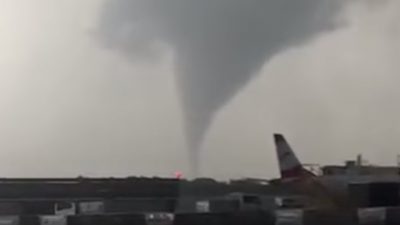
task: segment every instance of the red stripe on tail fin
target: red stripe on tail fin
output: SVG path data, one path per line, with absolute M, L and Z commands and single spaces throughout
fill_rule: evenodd
M 312 173 L 303 168 L 303 167 L 295 154 L 283 135 L 281 134 L 274 134 L 274 138 L 279 165 L 280 170 L 281 178 L 293 178 L 300 177 L 306 175 L 311 175 Z

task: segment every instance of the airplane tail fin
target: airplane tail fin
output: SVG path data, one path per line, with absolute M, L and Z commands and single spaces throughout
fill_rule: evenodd
M 289 178 L 297 178 L 302 176 L 309 173 L 306 169 L 305 170 L 295 154 L 283 135 L 281 134 L 274 134 L 274 138 L 279 165 L 281 177 L 282 179 Z
M 290 146 L 282 134 L 274 134 L 274 137 L 281 176 L 281 180 L 289 180 L 293 179 L 300 182 L 292 184 L 297 188 L 304 193 L 313 197 L 314 197 L 315 203 L 319 207 L 326 207 L 328 208 L 346 205 L 347 204 L 342 204 L 343 200 L 335 194 L 330 191 L 326 186 L 317 179 L 313 179 L 317 176 L 316 175 L 304 168 L 300 162 Z

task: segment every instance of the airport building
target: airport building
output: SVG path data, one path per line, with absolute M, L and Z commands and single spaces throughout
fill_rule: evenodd
M 358 155 L 356 160 L 351 160 L 345 161 L 345 165 L 333 165 L 323 166 L 321 169 L 323 175 L 379 175 L 400 175 L 400 158 L 398 157 L 398 166 L 379 166 L 369 165 L 364 162 L 361 155 Z

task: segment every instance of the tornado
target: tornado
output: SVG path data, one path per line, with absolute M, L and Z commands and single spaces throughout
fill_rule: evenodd
M 157 54 L 157 43 L 162 43 L 168 46 L 174 53 L 174 61 L 176 65 L 176 80 L 184 117 L 185 131 L 191 168 L 193 177 L 197 177 L 200 173 L 200 161 L 202 144 L 209 128 L 219 110 L 227 104 L 236 94 L 258 74 L 261 67 L 276 55 L 286 50 L 306 43 L 322 33 L 331 31 L 340 27 L 338 20 L 344 6 L 351 0 L 108 0 L 104 3 L 99 20 L 97 36 L 105 46 L 121 53 L 132 60 L 142 57 L 150 57 Z

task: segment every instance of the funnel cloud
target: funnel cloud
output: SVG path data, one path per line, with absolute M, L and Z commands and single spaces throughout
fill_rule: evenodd
M 151 57 L 158 54 L 160 44 L 167 46 L 173 53 L 176 66 L 176 80 L 183 110 L 187 140 L 193 176 L 199 175 L 199 167 L 200 149 L 207 130 L 212 122 L 217 112 L 255 76 L 266 62 L 279 53 L 294 46 L 305 43 L 317 35 L 338 28 L 338 17 L 344 4 L 349 1 L 341 0 L 230 0 L 108 0 L 104 5 L 99 24 L 98 36 L 106 47 L 120 51 L 131 60 L 143 57 Z

